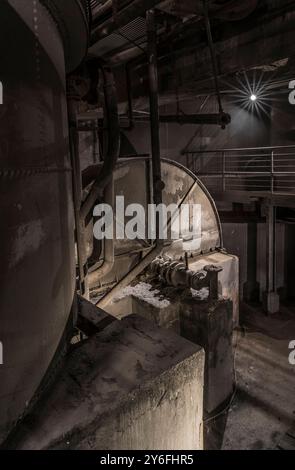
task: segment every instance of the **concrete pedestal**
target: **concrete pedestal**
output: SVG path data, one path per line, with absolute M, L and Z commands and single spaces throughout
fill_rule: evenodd
M 280 299 L 279 295 L 275 292 L 265 292 L 263 295 L 263 306 L 266 313 L 270 314 L 274 314 L 279 312 L 280 308 Z
M 174 288 L 167 288 L 161 292 L 166 294 L 167 306 L 157 307 L 145 300 L 131 296 L 124 298 L 113 304 L 113 313 L 123 311 L 123 307 L 128 303 L 134 313 L 138 314 L 164 328 L 171 329 L 181 336 L 204 348 L 206 355 L 204 401 L 204 411 L 209 414 L 222 405 L 231 395 L 233 391 L 234 381 L 232 340 L 233 326 L 233 305 L 231 301 L 224 299 L 214 302 L 207 300 L 199 300 L 191 295 L 190 291 L 178 290 Z
M 203 408 L 204 352 L 202 348 L 134 314 L 119 321 L 117 320 L 100 332 L 79 345 L 67 358 L 64 368 L 47 396 L 40 401 L 33 415 L 28 418 L 20 429 L 14 448 L 23 449 L 59 449 L 146 450 L 159 449 L 168 450 L 185 449 L 190 450 L 203 448 L 203 430 L 202 426 Z
M 180 320 L 181 336 L 203 347 L 206 355 L 205 376 L 204 403 L 204 413 L 209 414 L 215 411 L 227 401 L 232 395 L 234 384 L 234 368 L 233 359 L 232 336 L 233 331 L 232 324 L 232 302 L 225 300 L 213 303 L 197 301 L 189 298 L 180 305 Z

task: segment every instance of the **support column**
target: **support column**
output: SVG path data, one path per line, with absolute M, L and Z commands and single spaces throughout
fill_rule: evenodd
M 257 281 L 257 222 L 249 222 L 247 225 L 247 280 L 244 284 L 243 289 L 243 297 L 245 302 L 254 302 L 259 300 L 260 285 Z
M 266 277 L 267 275 L 266 291 L 263 296 L 263 303 L 265 311 L 269 314 L 273 314 L 279 312 L 280 305 L 279 296 L 276 290 L 276 208 L 270 204 L 267 208 L 266 227 Z
M 285 227 L 285 276 L 286 298 L 294 300 L 295 296 L 295 288 L 294 290 L 295 282 L 295 261 L 294 263 L 295 257 L 295 226 L 292 224 L 286 224 Z

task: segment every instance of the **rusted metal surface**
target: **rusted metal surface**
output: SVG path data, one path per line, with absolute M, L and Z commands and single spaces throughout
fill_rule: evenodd
M 85 221 L 80 216 L 82 197 L 82 185 L 81 170 L 79 150 L 79 133 L 77 129 L 77 114 L 79 103 L 79 96 L 75 94 L 74 80 L 70 79 L 67 82 L 67 103 L 68 111 L 69 129 L 70 151 L 72 170 L 73 197 L 74 205 L 75 226 L 78 269 L 79 277 L 78 275 L 79 292 L 88 299 L 89 293 L 87 278 L 87 256 L 85 228 Z
M 239 296 L 239 261 L 237 257 L 223 251 L 217 252 L 204 255 L 200 255 L 190 260 L 189 266 L 191 270 L 196 271 L 202 269 L 207 265 L 213 265 L 218 266 L 221 270 L 218 277 L 218 289 L 219 295 L 226 299 L 230 299 L 232 301 L 233 309 L 233 318 L 234 326 L 239 326 L 239 305 L 240 301 Z
M 157 51 L 157 41 L 155 13 L 152 9 L 147 14 L 148 47 L 149 61 L 149 89 L 150 111 L 151 141 L 152 156 L 151 160 L 152 166 L 152 196 L 154 205 L 159 206 L 163 201 L 163 189 L 166 187 L 162 180 L 160 146 L 159 119 L 158 86 Z M 126 275 L 122 277 L 106 296 L 99 301 L 98 305 L 105 306 L 112 297 L 114 293 L 127 286 L 151 263 L 154 258 L 160 254 L 164 246 L 164 242 L 160 237 L 160 217 L 158 213 L 156 216 L 156 238 L 151 249 Z M 114 258 L 111 259 L 113 263 L 110 268 L 114 265 Z
M 71 72 L 78 67 L 83 57 L 85 57 L 87 53 L 89 37 L 89 32 L 91 17 L 90 6 L 87 0 L 71 0 L 70 2 L 67 0 L 39 0 L 39 2 L 47 8 L 56 23 L 63 42 L 64 54 L 67 72 Z M 20 0 L 13 0 L 13 3 L 20 4 Z M 29 2 L 22 1 L 22 3 L 32 4 L 31 0 L 27 1 Z
M 176 261 L 172 262 L 169 260 L 162 258 L 156 258 L 151 264 L 151 271 L 159 275 L 162 280 L 169 285 L 176 287 L 191 288 L 197 290 L 199 290 L 205 287 L 209 289 L 209 299 L 214 300 L 218 300 L 218 275 L 222 270 L 221 266 L 208 265 L 204 266 L 203 270 L 195 271 L 190 270 L 184 263 Z M 187 258 L 187 251 L 186 253 L 186 260 Z
M 179 240 L 167 240 L 162 252 L 174 260 L 178 260 L 187 251 L 189 255 L 195 256 L 201 253 L 205 254 L 222 247 L 222 236 L 219 218 L 214 202 L 200 181 L 191 172 L 175 162 L 162 159 L 161 178 L 165 184 L 163 192 L 163 203 L 167 206 L 174 204 L 180 207 L 184 204 L 200 204 L 202 217 L 200 235 L 199 239 Z M 147 206 L 153 202 L 151 189 L 152 185 L 151 174 L 151 159 L 147 157 L 129 159 L 119 162 L 114 174 L 114 189 L 115 195 L 125 196 L 125 206 L 136 203 L 141 205 L 147 210 Z M 147 236 L 145 240 L 115 240 L 115 262 L 112 271 L 100 279 L 99 283 L 91 284 L 91 288 L 98 288 L 107 291 L 109 287 L 122 278 L 137 264 L 139 258 L 154 246 Z M 98 264 L 103 261 L 103 253 L 101 259 L 97 260 Z M 151 261 L 161 253 L 154 254 Z M 135 185 L 138 180 L 142 183 Z M 126 218 L 125 223 L 130 219 Z
M 75 295 L 74 218 L 73 214 L 71 165 L 69 155 L 67 111 L 65 93 L 65 69 L 63 44 L 55 22 L 40 2 L 9 0 L 0 4 L 0 60 L 1 78 L 4 85 L 4 103 L 0 110 L 0 172 L 1 257 L 0 336 L 4 351 L 4 364 L 0 366 L 0 444 L 18 419 L 28 410 L 32 399 L 46 373 L 60 343 L 69 320 Z
M 97 199 L 103 192 L 106 187 L 111 181 L 113 172 L 120 154 L 120 130 L 117 98 L 116 85 L 113 72 L 109 67 L 101 66 L 101 69 L 104 80 L 104 88 L 105 102 L 106 118 L 108 129 L 108 146 L 103 165 L 89 194 L 83 204 L 81 210 L 81 214 L 82 220 L 86 218 L 93 207 Z

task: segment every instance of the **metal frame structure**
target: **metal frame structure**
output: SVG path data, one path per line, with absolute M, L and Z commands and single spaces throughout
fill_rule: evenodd
M 259 196 L 276 195 L 291 195 L 295 196 L 295 145 L 285 146 L 262 147 L 209 150 L 189 152 L 185 153 L 188 167 L 197 174 L 200 179 L 205 183 L 209 190 L 221 192 L 249 192 L 258 193 Z M 190 157 L 194 158 L 190 165 Z

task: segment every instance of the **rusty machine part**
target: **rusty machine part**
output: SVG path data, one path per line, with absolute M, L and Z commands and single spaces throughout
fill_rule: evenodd
M 162 194 L 162 201 L 167 207 L 174 204 L 180 209 L 185 204 L 196 204 L 200 206 L 201 218 L 197 233 L 192 236 L 169 239 L 169 228 L 168 237 L 161 248 L 161 252 L 157 253 L 153 250 L 155 246 L 155 240 L 150 240 L 146 232 L 146 239 L 142 240 L 117 239 L 111 240 L 114 244 L 114 261 L 111 271 L 98 279 L 97 272 L 104 261 L 104 251 L 89 267 L 89 284 L 93 295 L 100 294 L 106 294 L 99 305 L 104 307 L 116 292 L 122 288 L 121 279 L 126 284 L 131 282 L 129 274 L 136 267 L 139 275 L 146 267 L 140 262 L 147 253 L 151 252 L 150 262 L 161 254 L 174 260 L 178 260 L 186 252 L 193 257 L 212 253 L 221 249 L 223 245 L 222 234 L 219 217 L 213 199 L 198 178 L 182 165 L 174 161 L 162 159 L 161 168 L 161 179 L 165 185 Z M 117 167 L 114 173 L 114 194 L 124 196 L 125 206 L 136 203 L 143 206 L 148 215 L 148 205 L 153 203 L 153 181 L 151 169 L 153 161 L 148 157 L 138 157 L 134 158 L 119 159 Z M 92 228 L 90 244 L 94 243 Z M 141 185 L 134 185 L 134 181 L 141 181 Z M 187 228 L 191 225 L 188 217 L 187 222 Z M 94 173 L 98 172 L 95 166 Z M 126 216 L 125 223 L 129 220 Z
M 151 263 L 150 272 L 157 274 L 166 284 L 177 288 L 182 287 L 191 288 L 195 290 L 199 290 L 207 286 L 209 290 L 209 300 L 218 300 L 218 273 L 222 271 L 222 268 L 217 266 L 211 265 L 204 266 L 203 270 L 195 271 L 190 270 L 187 265 L 182 262 L 168 260 L 161 257 L 156 259 Z
M 88 32 L 88 3 L 83 1 L 53 0 L 10 0 L 0 2 L 0 66 L 5 100 L 0 110 L 0 168 L 1 194 L 0 211 L 2 223 L 1 232 L 1 265 L 0 338 L 4 354 L 4 364 L 0 366 L 0 444 L 4 441 L 19 419 L 23 416 L 43 387 L 44 379 L 61 344 L 68 326 L 72 330 L 75 300 L 75 281 L 74 226 L 72 188 L 72 170 L 69 156 L 68 125 L 65 86 L 66 72 L 76 67 L 82 59 L 87 48 Z M 71 15 L 65 15 L 70 3 Z M 75 28 L 80 30 L 75 40 Z

